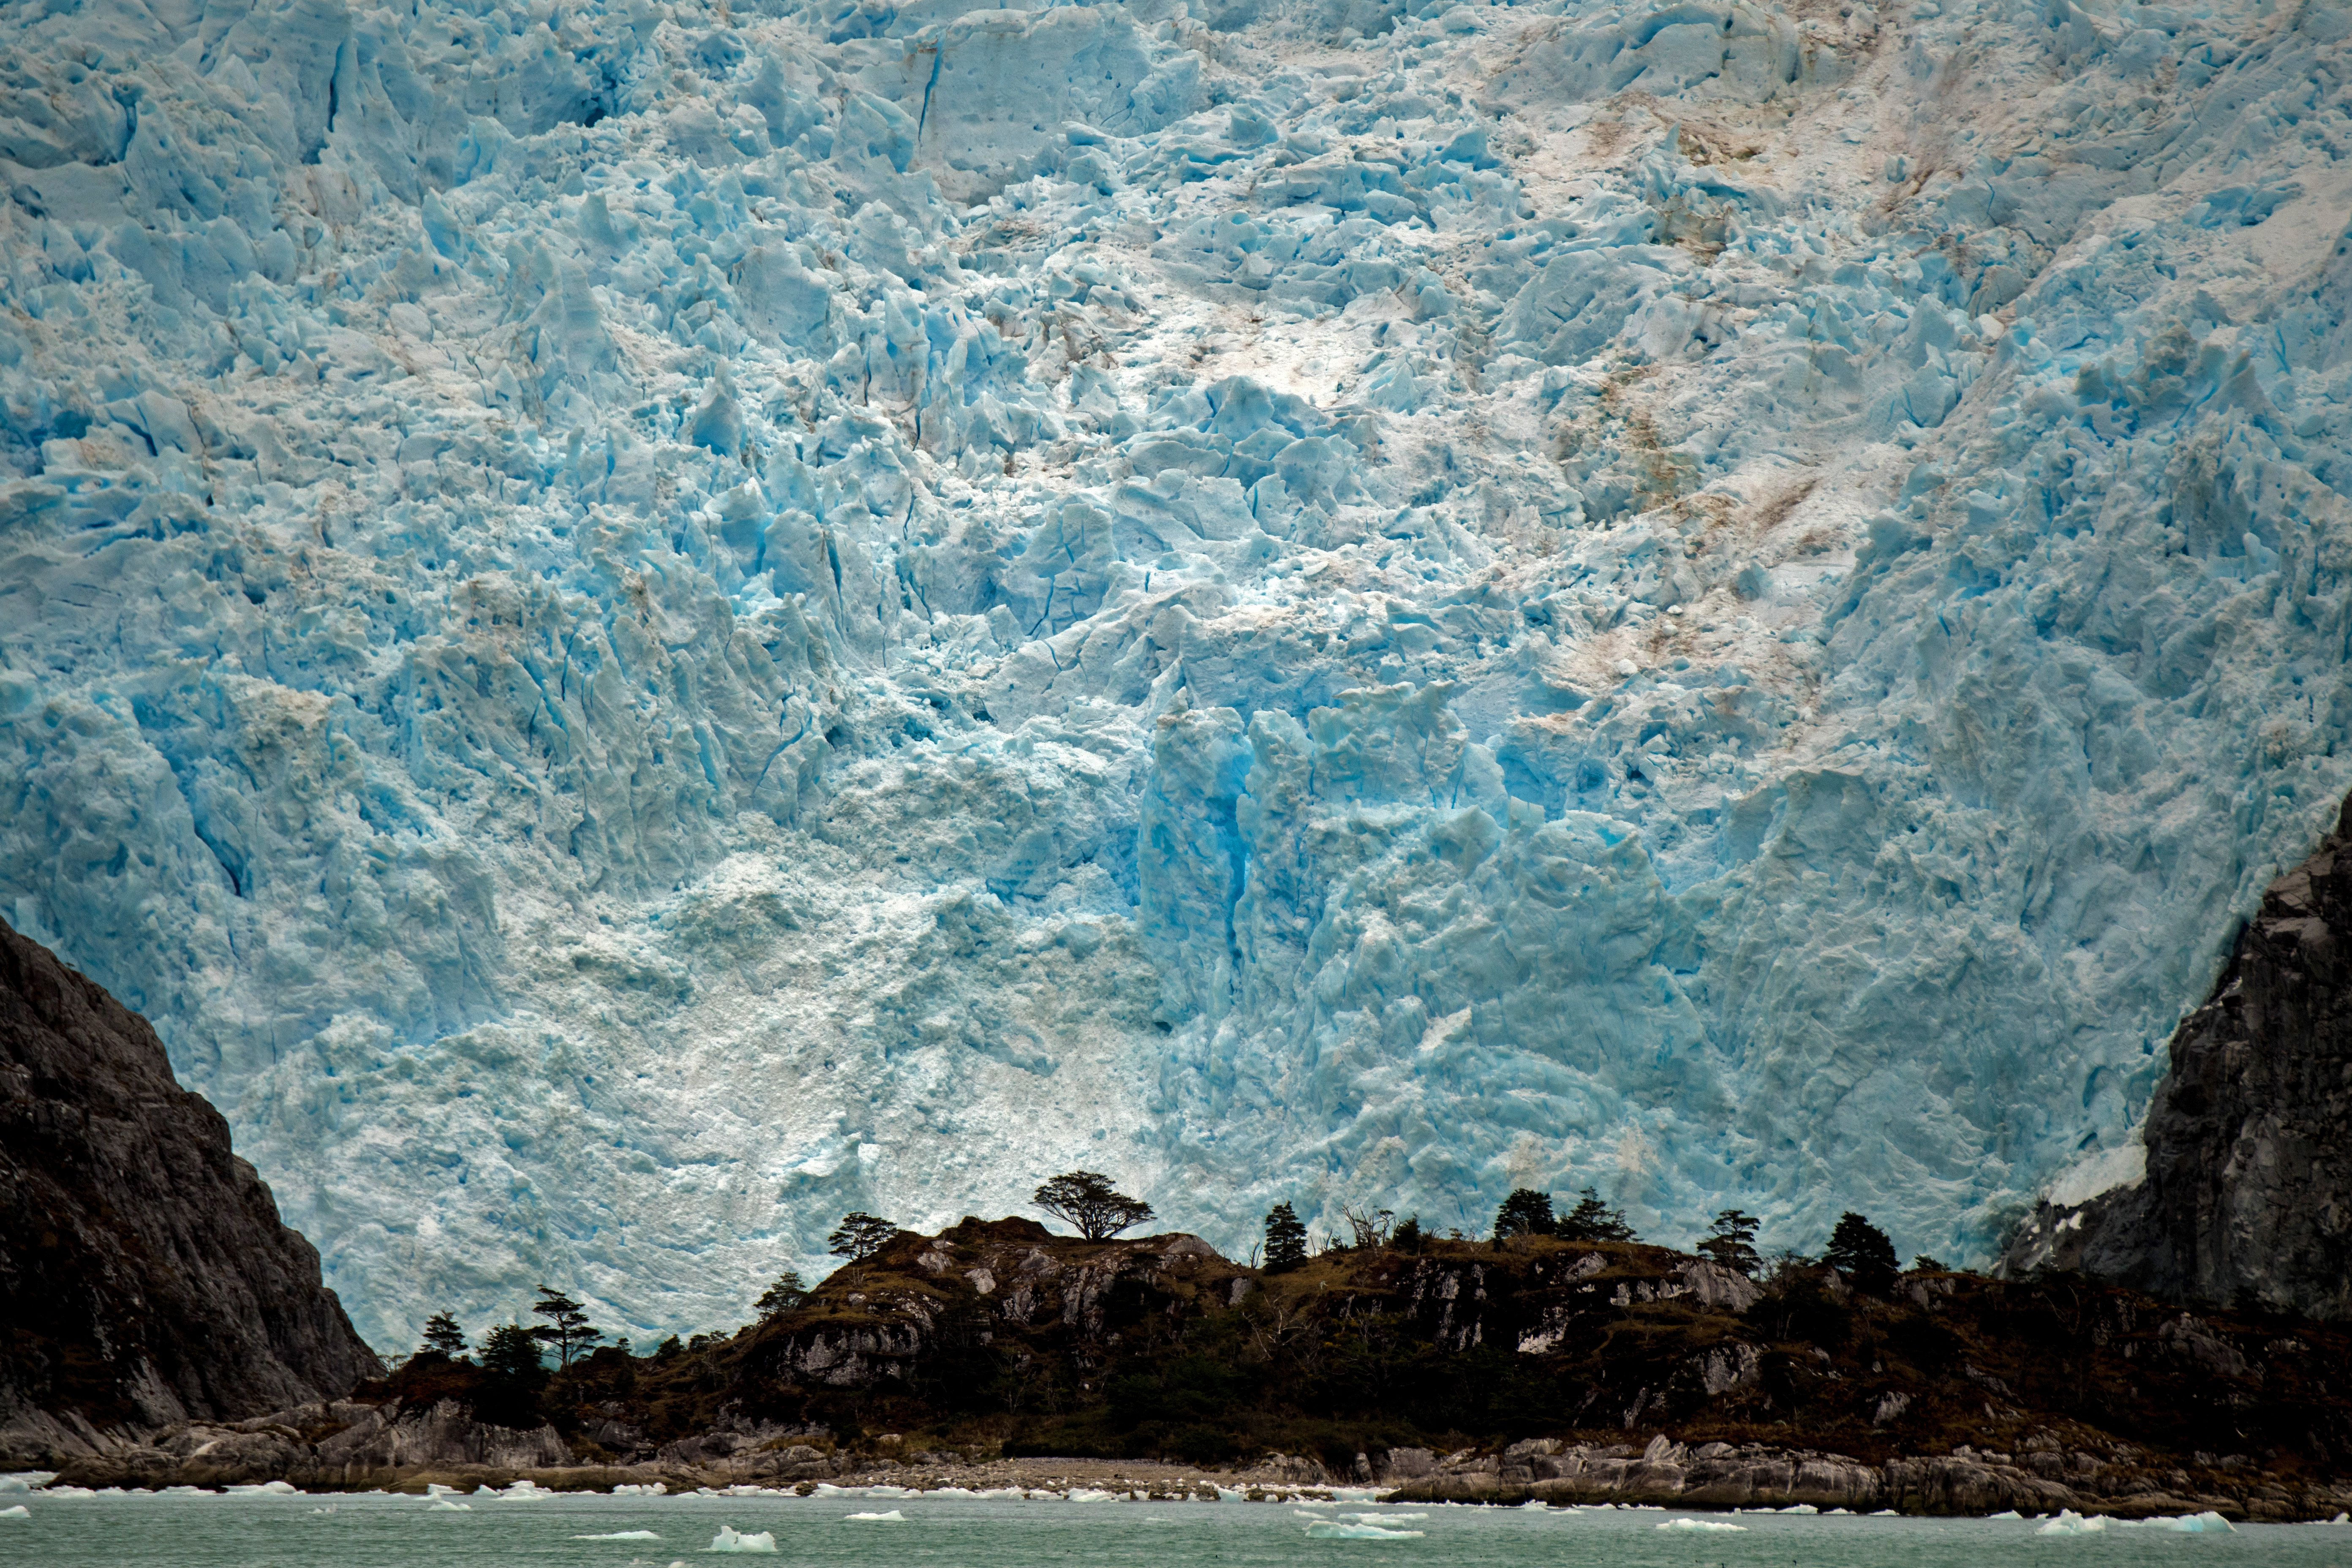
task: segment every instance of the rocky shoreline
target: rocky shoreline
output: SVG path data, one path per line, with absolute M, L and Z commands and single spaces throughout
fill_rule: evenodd
M 2135 1519 L 2212 1512 L 2237 1522 L 2332 1521 L 2352 1510 L 2352 1486 L 2220 1461 L 2200 1468 L 2050 1447 L 2016 1455 L 1964 1448 L 1944 1456 L 1904 1456 L 1874 1464 L 1843 1455 L 1765 1445 L 1681 1444 L 1659 1435 L 1643 1447 L 1528 1439 L 1497 1450 L 1394 1448 L 1338 1474 L 1316 1458 L 1277 1455 L 1234 1469 L 1141 1459 L 988 1458 L 938 1451 L 886 1456 L 896 1437 L 854 1452 L 820 1433 L 712 1432 L 667 1445 L 655 1459 L 629 1464 L 578 1463 L 554 1426 L 518 1430 L 478 1422 L 449 1401 L 423 1409 L 338 1403 L 305 1405 L 226 1426 L 189 1424 L 71 1460 L 49 1485 L 89 1489 L 221 1488 L 281 1482 L 306 1491 L 533 1489 L 792 1490 L 805 1496 L 823 1487 L 1123 1496 L 1147 1501 L 1301 1501 L 1350 1495 L 1387 1502 L 1633 1506 L 1691 1510 L 1807 1509 L 1933 1516 L 2074 1513 Z

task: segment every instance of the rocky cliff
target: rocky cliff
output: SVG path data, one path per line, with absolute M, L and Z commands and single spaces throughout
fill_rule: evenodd
M 0 923 L 0 1464 L 37 1462 L 113 1447 L 121 1436 L 202 1419 L 235 1419 L 342 1392 L 378 1364 L 322 1282 L 318 1254 L 303 1237 L 280 1223 L 270 1191 L 232 1150 L 226 1122 L 203 1098 L 178 1087 L 159 1040 L 146 1022 L 33 942 Z
M 2309 858 L 2272 883 L 2209 1001 L 2181 1024 L 2171 1043 L 2171 1068 L 2155 1094 L 2146 1123 L 2144 1173 L 2082 1202 L 2045 1201 L 2009 1249 L 2009 1272 L 2073 1268 L 2179 1300 L 2236 1302 L 2332 1320 L 2352 1319 L 2352 801 L 2340 823 Z
M 1993 1511 L 2004 1508 L 2322 1519 L 2350 1507 L 2352 1337 L 2344 1329 L 2232 1312 L 2188 1313 L 2130 1290 L 2066 1278 L 2006 1281 L 1921 1268 L 1871 1296 L 1821 1266 L 1790 1265 L 1757 1279 L 1663 1247 L 1534 1238 L 1335 1249 L 1279 1275 L 1242 1267 L 1184 1234 L 1092 1243 L 1055 1237 L 1029 1220 L 967 1221 L 931 1237 L 905 1233 L 876 1257 L 837 1270 L 798 1308 L 729 1337 L 668 1344 L 648 1358 L 603 1346 L 528 1397 L 474 1363 L 422 1355 L 342 1404 L 291 1409 L 231 1427 L 197 1424 L 71 1468 L 81 1486 L 285 1479 L 320 1488 L 495 1484 L 807 1485 L 859 1473 L 909 1484 L 1011 1484 L 1001 1466 L 1135 1460 L 1308 1485 L 1378 1483 L 1424 1498 Z

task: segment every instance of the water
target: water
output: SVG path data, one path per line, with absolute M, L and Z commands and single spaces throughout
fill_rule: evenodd
M 1403 1506 L 1092 1502 L 856 1495 L 641 1498 L 567 1494 L 527 1501 L 470 1496 L 460 1512 L 410 1496 L 101 1496 L 68 1499 L 0 1497 L 27 1506 L 30 1518 L 0 1518 L 0 1562 L 54 1568 L 667 1568 L 675 1563 L 960 1568 L 1290 1568 L 1301 1564 L 1446 1564 L 1450 1568 L 1992 1568 L 2011 1563 L 2352 1568 L 2352 1526 L 2242 1526 L 2229 1534 L 2180 1534 L 2145 1527 L 2065 1537 L 2042 1536 L 2038 1521 Z M 709 1550 L 722 1525 L 742 1534 L 772 1533 L 776 1552 L 732 1557 Z M 1369 1521 L 1397 1535 L 1329 1539 Z M 1738 1531 L 1658 1527 L 1677 1521 L 1741 1526 Z M 659 1539 L 577 1540 L 643 1530 Z M 849 1514 L 896 1510 L 901 1520 L 857 1521 Z

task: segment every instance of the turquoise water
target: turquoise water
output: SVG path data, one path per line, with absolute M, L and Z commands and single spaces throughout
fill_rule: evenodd
M 1994 1568 L 2006 1563 L 2352 1568 L 2352 1525 L 2242 1526 L 2229 1534 L 2182 1534 L 2146 1528 L 2046 1537 L 2033 1521 L 1933 1521 L 1842 1516 L 1704 1515 L 1643 1510 L 1511 1510 L 1461 1507 L 1030 1500 L 873 1496 L 616 1498 L 572 1494 L 520 1501 L 472 1496 L 462 1511 L 407 1497 L 0 1497 L 26 1507 L 29 1518 L 0 1518 L 0 1562 L 51 1568 L 669 1568 L 669 1564 L 880 1565 L 932 1568 L 1182 1568 L 1186 1565 L 1436 1564 L 1525 1568 Z M 774 1554 L 729 1555 L 710 1550 L 722 1527 L 743 1535 L 772 1534 Z M 1365 1524 L 1396 1535 L 1329 1538 Z M 575 1540 L 643 1530 L 658 1539 Z M 1738 1531 L 1681 1528 L 1674 1521 L 1741 1526 Z M 854 1520 L 851 1513 L 894 1511 L 900 1519 Z

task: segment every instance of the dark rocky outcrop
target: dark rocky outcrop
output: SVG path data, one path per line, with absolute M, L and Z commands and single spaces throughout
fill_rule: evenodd
M 279 1219 L 268 1188 L 232 1150 L 226 1122 L 204 1099 L 176 1084 L 160 1041 L 147 1023 L 40 946 L 0 923 L 0 1466 L 62 1460 L 193 1420 L 231 1420 L 341 1393 L 381 1368 L 322 1281 L 317 1251 Z
M 2336 1321 L 2352 1320 L 2352 805 L 2311 858 L 2271 884 L 2209 1001 L 2181 1024 L 2171 1043 L 2171 1067 L 2154 1095 L 2145 1128 L 2146 1176 L 2078 1205 L 2043 1205 L 2013 1240 L 2004 1264 L 2007 1273 L 2074 1268 L 2179 1301 L 2237 1304 Z

